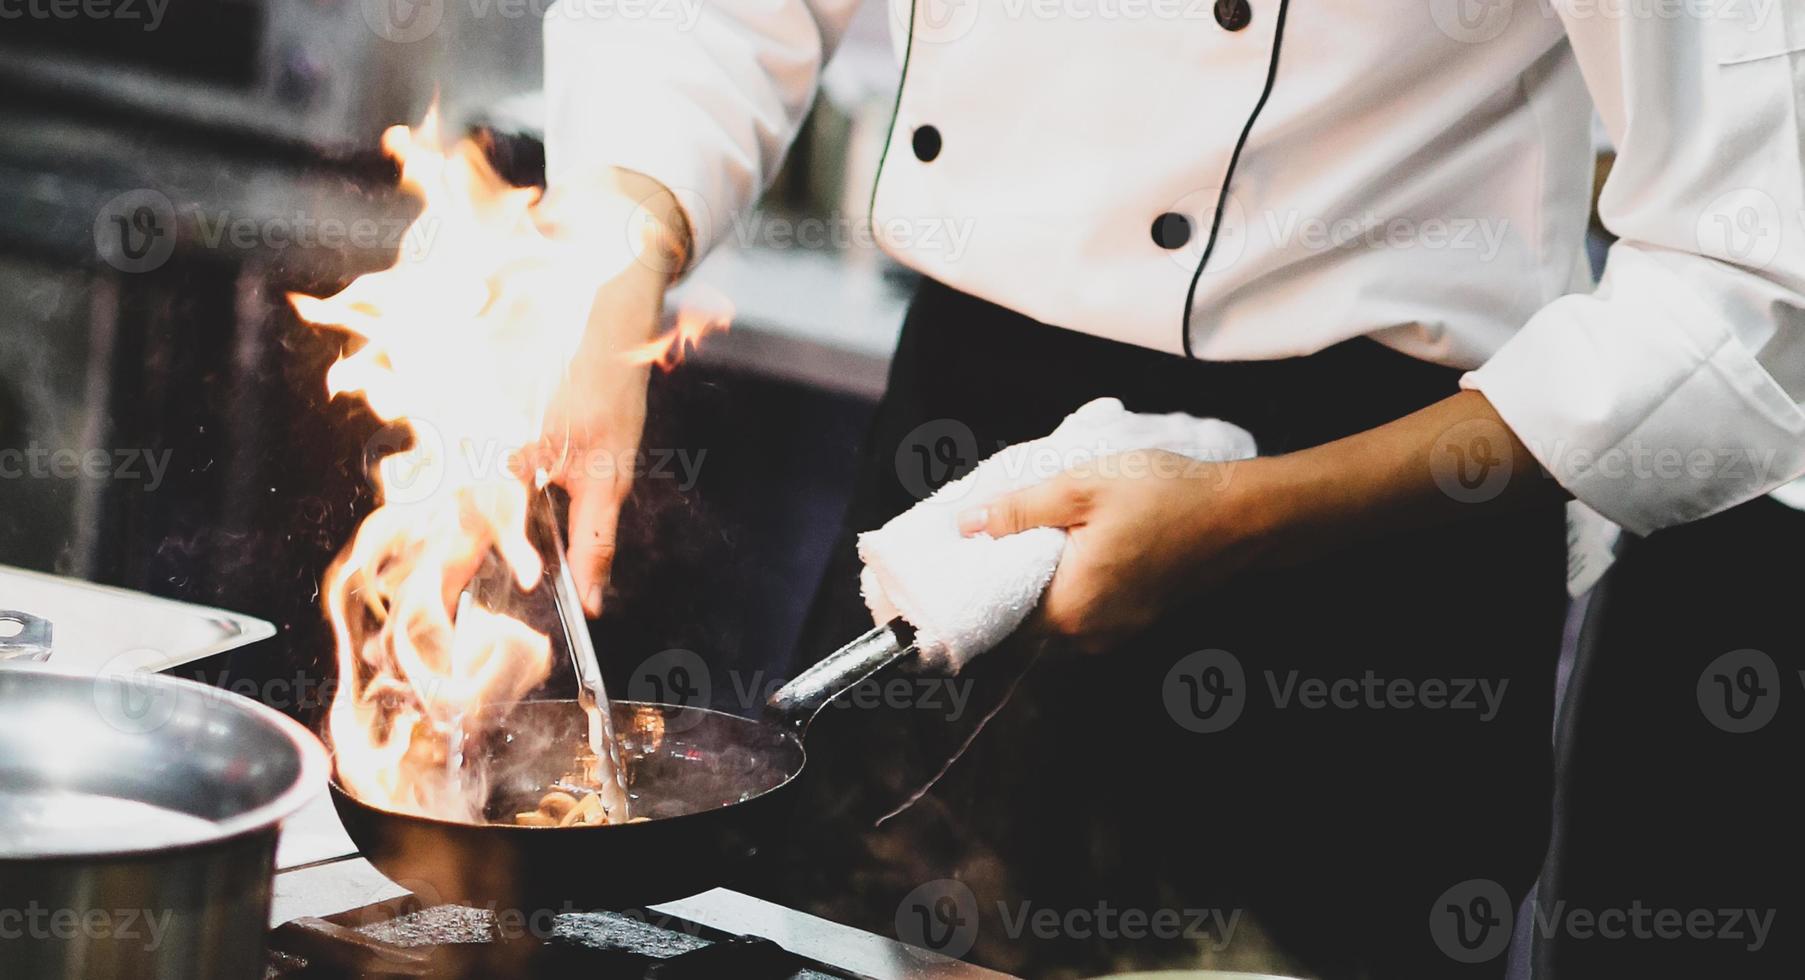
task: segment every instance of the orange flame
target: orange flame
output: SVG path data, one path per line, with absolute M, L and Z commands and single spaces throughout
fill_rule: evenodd
M 401 164 L 401 184 L 425 204 L 390 268 L 359 277 L 333 297 L 289 296 L 301 319 L 348 334 L 353 343 L 326 375 L 329 393 L 360 396 L 377 416 L 412 435 L 410 445 L 379 460 L 376 477 L 379 503 L 325 575 L 324 602 L 335 635 L 340 681 L 326 720 L 338 777 L 346 790 L 366 803 L 403 813 L 478 823 L 489 797 L 482 759 L 464 757 L 486 707 L 522 698 L 549 677 L 553 649 L 549 637 L 465 594 L 465 582 L 495 554 L 521 592 L 533 589 L 542 578 L 544 562 L 528 535 L 528 516 L 535 491 L 512 466 L 539 444 L 548 408 L 583 337 L 598 280 L 635 259 L 624 235 L 612 270 L 591 243 L 580 249 L 545 234 L 536 218 L 539 191 L 508 186 L 468 140 L 443 151 L 436 109 L 415 129 L 397 126 L 384 133 L 383 148 Z M 708 331 L 680 317 L 677 338 L 653 361 L 675 364 L 683 346 Z M 644 349 L 623 354 L 645 364 Z
M 733 308 L 724 295 L 698 284 L 692 290 L 692 301 L 698 301 L 707 305 L 686 305 L 677 311 L 673 328 L 662 336 L 626 352 L 625 356 L 635 364 L 655 364 L 667 372 L 682 363 L 690 352 L 698 348 L 703 338 L 710 334 L 728 329 L 733 316 Z

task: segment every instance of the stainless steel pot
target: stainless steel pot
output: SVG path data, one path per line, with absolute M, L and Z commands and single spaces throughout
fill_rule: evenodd
M 76 676 L 31 665 L 0 666 L 0 977 L 42 980 L 252 980 L 262 976 L 278 825 L 324 786 L 327 764 L 324 748 L 305 728 L 261 704 L 204 685 L 157 675 Z

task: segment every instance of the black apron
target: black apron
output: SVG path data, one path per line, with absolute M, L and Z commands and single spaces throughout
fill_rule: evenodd
M 1557 746 L 1562 760 L 1553 851 L 1538 897 L 1536 944 L 1541 976 L 1564 980 L 1604 977 L 1800 977 L 1805 970 L 1805 688 L 1805 564 L 1805 514 L 1762 498 L 1711 518 L 1630 541 L 1593 600 L 1565 701 Z
M 878 828 L 872 825 L 951 756 L 1040 645 L 1018 640 L 967 667 L 971 706 L 958 718 L 927 694 L 824 714 L 811 736 L 804 811 L 785 855 L 779 898 L 824 915 L 1023 975 L 1080 974 L 1158 965 L 1285 966 L 1326 976 L 1503 976 L 1505 919 L 1469 904 L 1474 887 L 1512 905 L 1536 878 L 1547 836 L 1553 674 L 1564 608 L 1562 510 L 1553 505 L 1385 540 L 1296 569 L 1249 574 L 1188 604 L 1135 642 L 1095 657 L 1048 648 L 990 723 L 923 800 Z M 1309 447 L 1394 420 L 1456 392 L 1459 375 L 1360 338 L 1307 357 L 1264 362 L 1204 363 L 1047 326 L 929 281 L 914 299 L 861 461 L 843 538 L 803 633 L 798 661 L 809 662 L 868 627 L 852 541 L 1004 445 L 1048 434 L 1070 411 L 1098 396 L 1119 396 L 1131 410 L 1221 417 L 1251 430 L 1265 455 Z M 1304 707 L 1299 685 L 1366 676 L 1428 692 L 1438 681 L 1470 708 Z M 1240 670 L 1239 714 L 1224 728 L 1211 716 L 1227 662 Z M 1483 679 L 1505 693 L 1492 716 L 1466 682 Z

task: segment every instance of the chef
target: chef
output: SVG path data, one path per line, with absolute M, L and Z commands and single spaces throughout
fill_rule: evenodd
M 1749 0 L 1681 5 L 1490 0 L 1051 2 L 917 0 L 893 10 L 902 81 L 870 208 L 879 246 L 921 276 L 864 453 L 846 528 L 870 530 L 913 503 L 922 488 L 897 465 L 912 445 L 948 439 L 971 455 L 1044 434 L 1083 402 L 1113 394 L 1134 409 L 1222 417 L 1254 433 L 1263 457 L 1237 465 L 1094 466 L 967 512 L 965 531 L 999 536 L 1051 524 L 1073 536 L 1033 629 L 1094 656 L 1050 653 L 928 798 L 879 830 L 850 816 L 908 785 L 907 765 L 846 764 L 818 809 L 860 833 L 816 838 L 820 909 L 891 932 L 910 893 L 956 878 L 976 901 L 951 903 L 968 955 L 1020 972 L 1178 962 L 1277 963 L 1326 976 L 1502 976 L 1509 916 L 1536 876 L 1547 843 L 1552 680 L 1562 621 L 1567 499 L 1637 535 L 1755 507 L 1770 521 L 1800 520 L 1761 499 L 1805 472 L 1805 172 L 1800 165 L 1805 20 L 1793 6 Z M 631 452 L 644 416 L 644 370 L 609 354 L 651 336 L 665 288 L 752 205 L 796 134 L 855 0 L 713 0 L 683 18 L 591 0 L 563 0 L 545 21 L 549 185 L 605 224 L 629 206 L 659 230 L 657 249 L 603 283 L 564 417 L 597 453 Z M 591 614 L 601 610 L 625 480 L 619 467 L 571 471 L 573 553 Z M 865 625 L 849 546 L 823 584 L 803 656 L 810 660 Z M 1595 289 L 1582 255 L 1593 174 L 1593 110 L 1618 152 L 1598 209 L 1617 241 Z M 1096 909 L 1245 911 L 1202 918 L 1204 935 L 1086 928 L 1067 912 Z M 1377 679 L 1386 699 L 1320 700 L 1305 692 L 1346 679 Z M 1239 701 L 1232 725 L 1205 724 L 1203 701 L 1169 695 L 1207 690 Z M 1488 711 L 1458 709 L 1446 694 L 1466 684 L 1502 693 Z M 950 220 L 971 229 L 961 248 L 911 230 Z M 1044 936 L 1018 914 L 1046 909 L 1066 925 Z M 810 745 L 863 738 L 837 718 Z M 1186 681 L 1199 653 L 1217 670 Z

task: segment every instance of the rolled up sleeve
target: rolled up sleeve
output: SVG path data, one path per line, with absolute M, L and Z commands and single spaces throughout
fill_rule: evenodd
M 814 98 L 822 66 L 842 37 L 857 0 L 560 0 L 544 18 L 547 176 L 551 186 L 585 181 L 614 167 L 643 173 L 670 188 L 688 217 L 697 257 L 720 239 L 735 217 L 755 202 L 794 139 Z
M 1805 473 L 1805 169 L 1801 165 L 1800 79 L 1805 79 L 1805 22 L 1781 3 L 1674 7 L 1603 5 L 1557 3 L 1580 64 L 1619 156 L 1600 200 L 1600 218 L 1617 237 L 1596 292 L 1560 298 L 1537 313 L 1498 353 L 1462 383 L 1483 393 L 1546 469 L 1578 499 L 1636 534 L 1694 520 L 1768 493 Z

